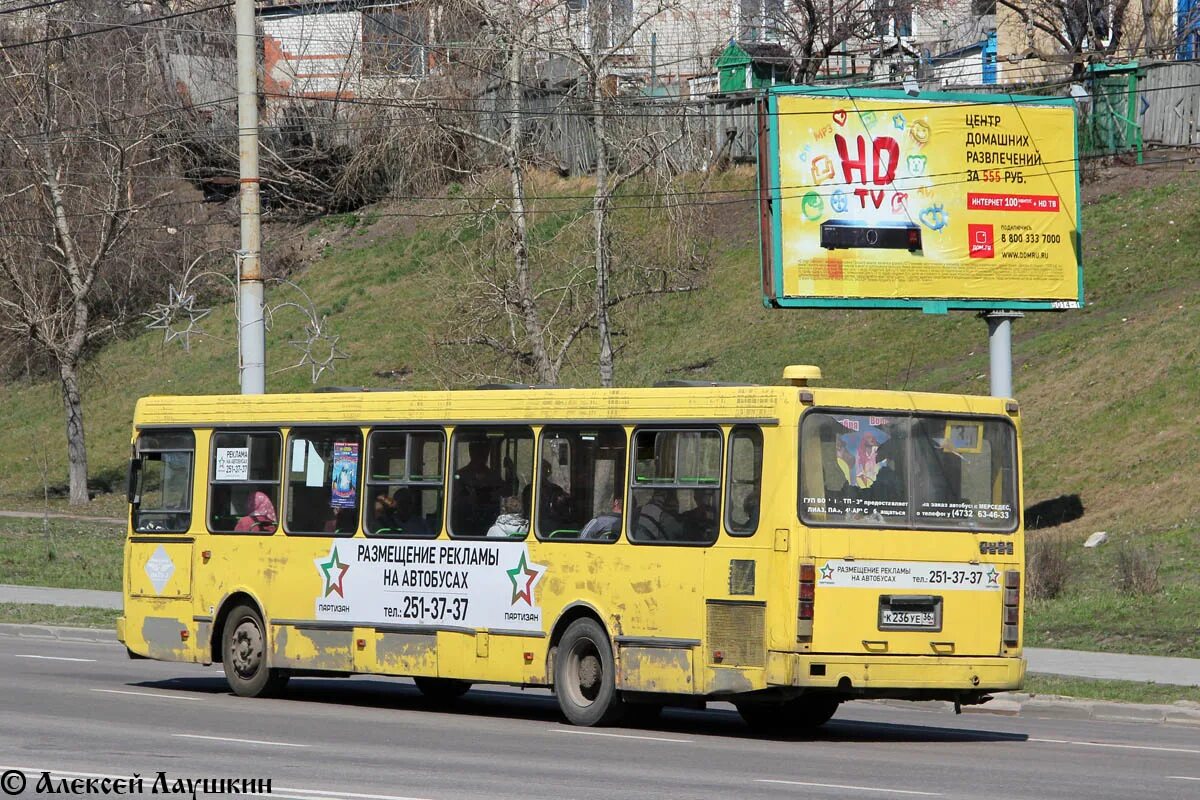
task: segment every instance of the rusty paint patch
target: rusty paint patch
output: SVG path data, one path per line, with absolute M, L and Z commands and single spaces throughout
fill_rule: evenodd
M 299 668 L 345 672 L 353 671 L 352 631 L 340 631 L 302 630 L 291 626 L 280 626 L 275 629 L 272 644 L 272 667 Z
M 201 663 L 208 664 L 212 663 L 211 659 L 212 645 L 211 641 L 212 635 L 212 623 L 207 621 L 202 621 L 197 623 L 196 642 L 196 647 L 200 656 Z
M 435 634 L 377 633 L 376 648 L 376 659 L 377 671 L 384 674 L 437 676 L 437 640 Z
M 711 668 L 708 672 L 708 682 L 707 691 L 711 694 L 734 694 L 752 691 L 755 687 L 746 675 L 740 670 L 733 669 Z
M 154 659 L 173 661 L 189 661 L 188 645 L 180 640 L 180 631 L 186 629 L 187 625 L 179 619 L 166 617 L 145 617 L 142 627 L 142 636 L 147 646 L 147 657 Z
M 690 694 L 694 692 L 691 650 L 681 648 L 623 647 L 619 650 L 618 685 L 620 689 L 653 692 L 670 692 Z
M 638 594 L 647 594 L 653 591 L 654 588 L 650 580 L 635 582 L 631 584 L 631 588 Z

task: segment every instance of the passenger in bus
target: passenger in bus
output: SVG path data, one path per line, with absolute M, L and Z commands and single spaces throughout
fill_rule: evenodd
M 459 535 L 474 536 L 483 536 L 500 508 L 502 478 L 498 470 L 489 465 L 490 446 L 486 440 L 479 440 L 468 443 L 469 462 L 456 471 L 454 493 L 452 501 L 452 518 L 454 531 Z
M 433 531 L 428 522 L 420 512 L 420 495 L 414 488 L 405 486 L 397 489 L 392 497 L 391 526 L 399 532 L 412 535 L 431 535 Z
M 529 520 L 523 513 L 521 499 L 516 496 L 508 496 L 502 502 L 502 512 L 495 522 L 487 531 L 487 536 L 494 538 L 507 538 L 523 536 L 529 532 Z
M 686 538 L 690 541 L 709 541 L 717 535 L 717 521 L 718 515 L 716 490 L 710 489 L 697 489 L 693 491 L 694 507 L 682 515 Z
M 234 532 L 274 532 L 277 525 L 277 517 L 273 503 L 267 494 L 261 491 L 253 491 L 247 499 L 246 515 L 240 518 L 234 528 Z
M 619 537 L 622 517 L 622 497 L 614 496 L 611 501 L 610 509 L 594 517 L 586 523 L 579 533 L 579 539 L 606 540 L 614 540 Z
M 357 528 L 357 508 L 337 508 L 333 513 L 331 518 L 326 526 L 326 531 L 341 534 L 352 534 L 356 532 Z
M 544 458 L 541 462 L 541 482 L 539 488 L 539 496 L 538 509 L 540 530 L 556 530 L 566 527 L 570 521 L 571 513 L 571 499 L 569 493 L 552 480 L 552 464 Z
M 638 513 L 636 525 L 638 539 L 654 541 L 683 541 L 683 526 L 678 514 L 678 499 L 676 490 L 655 489 L 649 501 L 641 506 Z

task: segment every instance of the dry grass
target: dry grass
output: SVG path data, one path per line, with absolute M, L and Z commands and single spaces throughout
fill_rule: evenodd
M 1159 573 L 1161 561 L 1155 553 L 1143 544 L 1130 541 L 1122 544 L 1117 548 L 1115 558 L 1115 580 L 1117 588 L 1123 593 L 1143 596 L 1157 594 L 1162 588 Z
M 1050 600 L 1058 597 L 1066 586 L 1071 573 L 1068 542 L 1056 537 L 1030 535 L 1026 548 L 1026 595 L 1031 600 Z

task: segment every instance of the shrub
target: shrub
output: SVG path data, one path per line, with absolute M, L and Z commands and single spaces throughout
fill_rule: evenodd
M 1125 541 L 1116 551 L 1116 569 L 1115 582 L 1118 589 L 1124 593 L 1139 595 L 1148 595 L 1157 593 L 1161 588 L 1158 572 L 1160 564 L 1159 558 L 1146 546 Z
M 1027 540 L 1026 557 L 1026 594 L 1029 600 L 1052 599 L 1060 595 L 1066 583 L 1071 570 L 1067 543 L 1059 539 L 1041 538 L 1031 538 Z

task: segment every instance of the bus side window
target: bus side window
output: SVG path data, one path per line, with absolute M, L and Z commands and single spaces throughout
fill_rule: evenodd
M 641 542 L 685 542 L 710 544 L 716 540 L 719 523 L 719 499 L 723 438 L 720 429 L 685 430 L 679 429 L 658 430 L 640 429 L 634 433 L 634 473 L 628 507 L 630 540 Z
M 616 426 L 583 428 L 548 427 L 542 430 L 539 457 L 541 469 L 537 485 L 537 506 L 534 516 L 538 538 L 565 540 L 614 541 L 619 538 L 622 520 L 621 506 L 624 495 L 626 439 L 624 429 Z
M 453 476 L 450 493 L 449 514 L 451 535 L 456 538 L 523 538 L 528 534 L 533 473 L 533 433 L 530 427 L 461 426 L 455 429 L 452 440 Z
M 196 438 L 190 430 L 144 431 L 137 439 L 135 460 L 139 463 L 130 476 L 136 482 L 129 490 L 133 516 L 133 529 L 137 532 L 183 532 L 189 529 L 191 521 L 192 491 L 192 476 Z
M 365 528 L 368 535 L 390 536 L 435 537 L 440 533 L 442 525 L 445 461 L 445 433 L 441 430 L 390 430 L 378 429 L 370 433 L 366 480 L 367 507 L 365 517 Z
M 287 452 L 288 457 L 285 529 L 289 534 L 327 534 L 352 535 L 357 531 L 360 502 L 359 482 L 362 434 L 358 428 L 332 429 L 321 428 L 314 430 L 293 429 L 289 432 Z
M 214 532 L 272 533 L 277 529 L 281 454 L 281 437 L 278 431 L 237 432 L 215 432 L 213 436 L 209 499 L 209 529 Z
M 731 535 L 744 536 L 752 535 L 757 530 L 760 512 L 763 444 L 762 431 L 756 427 L 736 427 L 731 433 L 729 439 L 729 454 L 726 496 L 726 510 L 725 525 Z

